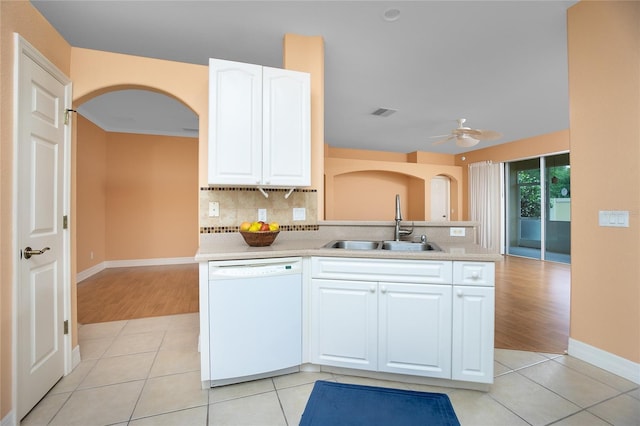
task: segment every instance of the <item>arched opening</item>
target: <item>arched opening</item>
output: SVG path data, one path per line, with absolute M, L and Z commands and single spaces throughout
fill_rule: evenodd
M 172 96 L 145 88 L 115 87 L 112 91 L 102 90 L 94 96 L 86 96 L 82 104 L 77 105 L 76 136 L 76 262 L 79 282 L 107 268 L 172 264 L 192 262 L 198 246 L 198 116 L 188 107 Z M 82 298 L 78 296 L 78 320 L 83 323 L 83 313 L 92 311 L 91 307 L 82 306 Z M 141 291 L 137 287 L 125 291 Z

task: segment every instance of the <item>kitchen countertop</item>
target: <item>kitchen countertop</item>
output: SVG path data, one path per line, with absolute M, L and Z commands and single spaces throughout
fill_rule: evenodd
M 282 238 L 282 232 L 270 247 L 249 247 L 238 233 L 219 235 L 217 238 L 203 239 L 194 259 L 199 262 L 225 260 L 237 260 L 284 257 L 324 256 L 329 257 L 347 257 L 393 259 L 486 261 L 502 261 L 502 255 L 490 252 L 475 243 L 467 242 L 444 242 L 432 241 L 442 248 L 442 252 L 432 251 L 417 251 L 359 250 L 352 250 L 325 248 L 322 247 L 333 239 L 329 238 Z

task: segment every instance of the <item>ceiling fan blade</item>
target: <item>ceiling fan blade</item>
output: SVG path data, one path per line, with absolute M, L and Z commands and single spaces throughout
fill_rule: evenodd
M 489 130 L 478 130 L 478 134 L 477 135 L 473 135 L 474 138 L 481 140 L 495 140 L 501 138 L 503 135 L 500 133 L 495 131 Z
M 457 136 L 461 136 L 466 135 L 473 137 L 477 137 L 476 136 L 481 134 L 481 131 L 476 129 L 466 128 L 459 128 L 453 130 L 452 133 L 453 134 Z
M 445 138 L 437 141 L 433 142 L 433 145 L 438 145 L 446 142 L 454 138 L 456 136 L 450 135 Z
M 442 138 L 447 137 L 452 135 L 448 134 L 442 134 L 444 135 L 431 136 L 428 138 Z

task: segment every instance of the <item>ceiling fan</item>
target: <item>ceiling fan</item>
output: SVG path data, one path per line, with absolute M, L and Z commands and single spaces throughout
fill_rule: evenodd
M 482 140 L 493 140 L 498 139 L 503 136 L 501 133 L 491 130 L 472 129 L 464 126 L 466 119 L 462 118 L 457 120 L 458 122 L 458 127 L 452 130 L 449 135 L 444 135 L 434 136 L 431 138 L 443 138 L 433 143 L 433 145 L 438 145 L 454 139 L 456 140 L 456 144 L 461 147 L 471 147 L 476 145 Z

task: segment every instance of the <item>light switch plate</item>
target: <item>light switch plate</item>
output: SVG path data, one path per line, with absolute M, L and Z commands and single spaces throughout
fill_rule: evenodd
M 267 209 L 258 209 L 258 221 L 267 222 Z
M 604 227 L 629 227 L 629 211 L 599 211 L 599 226 Z
M 450 227 L 450 236 L 463 237 L 464 237 L 466 232 L 465 228 L 456 228 L 452 227 L 451 229 Z
M 306 220 L 306 209 L 304 208 L 293 208 L 293 220 L 296 221 L 302 221 Z

